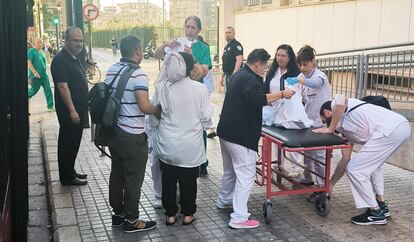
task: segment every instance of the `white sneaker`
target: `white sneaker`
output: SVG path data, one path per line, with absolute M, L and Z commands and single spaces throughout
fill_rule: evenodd
M 256 220 L 252 219 L 248 219 L 247 221 L 239 223 L 229 223 L 229 225 L 231 228 L 238 229 L 249 229 L 256 228 L 260 226 L 260 222 Z
M 157 198 L 152 202 L 152 204 L 154 209 L 161 209 L 163 208 L 162 201 L 161 199 Z

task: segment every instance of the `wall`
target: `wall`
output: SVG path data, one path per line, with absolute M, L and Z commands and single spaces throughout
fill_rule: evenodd
M 222 4 L 220 10 L 225 12 L 223 20 L 233 18 L 237 38 L 244 46 L 247 53 L 258 47 L 262 47 L 273 53 L 279 44 L 286 43 L 291 44 L 295 51 L 305 44 L 310 44 L 320 53 L 381 45 L 414 41 L 414 0 L 357 0 L 299 6 L 276 7 L 264 8 L 256 7 L 241 11 L 228 7 L 231 3 Z M 224 38 L 224 32 L 222 32 L 221 37 Z

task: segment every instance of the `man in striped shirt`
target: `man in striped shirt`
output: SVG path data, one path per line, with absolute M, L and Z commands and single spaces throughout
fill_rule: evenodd
M 110 205 L 113 209 L 112 226 L 124 226 L 124 232 L 137 232 L 152 229 L 156 227 L 156 222 L 152 221 L 146 221 L 139 219 L 139 211 L 138 211 L 141 189 L 144 178 L 146 164 L 148 156 L 147 136 L 144 131 L 145 114 L 153 114 L 160 115 L 160 109 L 152 105 L 149 100 L 148 89 L 148 77 L 139 66 L 143 56 L 140 45 L 142 44 L 137 37 L 132 35 L 128 35 L 123 37 L 120 43 L 120 48 L 122 56 L 121 61 L 113 65 L 108 69 L 105 82 L 109 85 L 115 77 L 114 83 L 112 84 L 113 92 L 115 92 L 123 72 L 128 66 L 136 69 L 130 77 L 126 85 L 122 99 L 115 133 L 109 140 L 109 149 L 112 155 L 111 170 L 109 185 L 109 193 Z

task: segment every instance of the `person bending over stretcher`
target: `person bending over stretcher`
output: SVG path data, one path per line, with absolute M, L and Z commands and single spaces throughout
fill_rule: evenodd
M 328 101 L 323 104 L 320 110 L 321 118 L 323 122 L 327 123 L 327 127 L 314 130 L 314 132 L 321 133 L 332 133 L 336 130 L 342 134 L 352 145 L 356 143 L 363 145 L 360 151 L 351 158 L 352 148 L 342 150 L 342 158 L 337 167 L 331 179 L 331 190 L 343 175 L 346 171 L 350 182 L 351 190 L 357 209 L 366 208 L 366 212 L 360 215 L 352 217 L 351 220 L 354 224 L 362 225 L 383 224 L 387 223 L 386 217 L 390 217 L 390 212 L 388 207 L 384 200 L 384 189 L 383 166 L 384 162 L 410 137 L 411 129 L 408 120 L 401 115 L 385 108 L 371 104 L 352 98 L 345 100 L 344 96 L 338 95 L 335 101 Z

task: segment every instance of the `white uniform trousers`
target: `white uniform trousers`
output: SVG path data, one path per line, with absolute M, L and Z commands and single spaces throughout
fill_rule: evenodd
M 220 143 L 223 161 L 223 168 L 222 187 L 218 199 L 218 205 L 233 205 L 233 211 L 231 215 L 230 223 L 241 223 L 247 221 L 250 215 L 248 212 L 247 204 L 255 178 L 256 170 L 256 152 L 243 146 L 230 142 L 224 140 L 220 138 Z
M 378 206 L 375 195 L 384 195 L 383 164 L 398 148 L 402 143 L 410 137 L 411 129 L 408 122 L 403 122 L 396 127 L 388 137 L 384 136 L 380 131 L 375 131 L 362 148 L 359 153 L 352 157 L 346 169 L 350 184 L 352 195 L 357 208 L 363 208 L 376 207 Z
M 152 177 L 154 190 L 154 195 L 155 199 L 161 199 L 162 197 L 162 179 L 160 165 L 160 161 L 158 157 L 153 153 L 155 152 L 151 152 L 149 156 L 149 158 L 151 170 Z
M 310 157 L 321 162 L 325 163 L 326 151 L 324 150 L 316 150 L 314 151 L 305 151 L 304 153 L 306 157 L 304 158 L 304 165 L 308 168 L 313 171 L 317 174 L 323 176 L 325 175 L 325 167 L 322 165 L 312 160 L 307 158 L 308 157 Z M 323 178 L 319 177 L 315 175 L 315 185 L 319 187 L 323 187 L 325 183 Z M 307 179 L 311 178 L 312 174 L 313 173 L 307 172 L 305 172 L 305 176 Z

